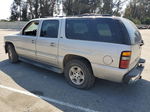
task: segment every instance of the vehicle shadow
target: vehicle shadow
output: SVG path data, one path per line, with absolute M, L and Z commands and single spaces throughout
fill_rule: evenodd
M 94 87 L 88 90 L 83 90 L 74 88 L 67 84 L 63 75 L 64 74 L 58 74 L 35 66 L 22 62 L 20 62 L 16 64 L 12 64 L 7 60 L 3 60 L 5 61 L 0 62 L 0 70 L 10 77 L 20 86 L 31 92 L 51 98 L 56 99 L 60 101 L 70 103 L 70 104 L 79 105 L 83 107 L 87 107 L 87 105 L 90 109 L 94 109 L 94 110 L 107 112 L 112 110 L 117 112 L 124 111 L 135 111 L 137 112 L 146 111 L 150 109 L 150 82 L 144 79 L 140 80 L 136 84 L 130 85 L 123 84 L 111 82 L 99 79 L 96 79 L 96 83 L 95 83 Z

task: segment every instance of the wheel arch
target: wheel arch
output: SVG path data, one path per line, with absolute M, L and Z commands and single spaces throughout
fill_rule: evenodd
M 84 61 L 86 61 L 89 65 L 93 73 L 93 71 L 92 66 L 90 61 L 88 61 L 90 60 L 84 57 L 79 55 L 70 54 L 68 54 L 64 56 L 63 63 L 63 69 L 67 63 L 68 62 L 71 60 L 76 59 Z
M 14 48 L 14 44 L 12 42 L 8 41 L 6 41 L 5 44 L 5 53 L 8 53 L 8 48 L 7 50 L 8 45 L 12 45 Z

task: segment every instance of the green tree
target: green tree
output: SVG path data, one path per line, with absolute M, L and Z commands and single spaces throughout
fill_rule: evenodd
M 38 5 L 34 5 L 39 3 L 35 3 L 39 0 L 27 0 L 28 6 L 29 6 L 29 10 L 28 15 L 30 19 L 37 18 L 38 17 L 37 12 L 38 14 L 38 9 L 37 11 L 38 7 L 37 9 Z
M 122 11 L 121 13 L 121 11 L 123 7 L 123 4 L 124 6 L 127 1 L 125 0 L 113 0 L 113 15 L 117 16 L 121 16 Z
M 55 7 L 57 0 L 26 0 L 26 2 L 21 0 L 14 0 L 14 1 L 11 7 L 11 15 L 10 19 L 13 20 L 26 20 L 35 18 L 44 17 L 53 16 L 53 15 L 55 8 Z
M 14 1 L 16 4 L 18 8 L 19 19 L 21 20 L 21 15 L 22 17 L 21 13 L 22 15 L 22 6 L 21 8 L 22 4 L 22 0 L 14 0 Z
M 113 14 L 113 0 L 104 0 L 103 3 L 104 4 L 102 10 L 102 12 L 100 13 L 105 14 Z
M 74 9 L 73 11 L 74 1 L 72 0 L 67 0 L 63 2 L 63 7 L 64 5 L 63 9 L 67 16 L 68 15 L 74 15 Z
M 28 11 L 28 6 L 27 2 L 23 2 L 22 5 L 22 13 L 21 20 L 23 21 L 27 21 L 28 19 L 28 13 L 27 9 Z
M 29 16 L 31 19 L 34 18 L 42 17 L 53 16 L 54 9 L 55 9 L 56 0 L 28 0 L 29 10 Z
M 143 23 L 144 25 L 144 22 L 143 22 L 145 19 L 150 17 L 150 1 L 148 0 L 131 0 L 125 11 L 124 17 L 125 17 L 131 20 L 136 21 L 134 20 L 139 21 L 137 20 L 141 21 L 137 23 Z
M 17 21 L 19 17 L 18 8 L 17 4 L 14 2 L 13 3 L 11 7 L 11 13 L 10 20 L 15 21 Z
M 146 17 L 142 22 L 142 24 L 145 24 L 150 25 L 150 17 Z
M 126 0 L 64 0 L 63 7 L 64 5 L 64 11 L 66 14 L 67 15 L 78 15 L 86 13 L 92 13 L 107 14 L 113 14 L 119 16 L 121 15 L 120 12 L 122 10 L 122 6 L 125 4 Z
M 64 11 L 66 14 L 67 15 L 78 15 L 86 13 L 94 13 L 98 12 L 100 5 L 101 7 L 102 0 L 66 0 L 63 2 L 63 6 L 65 7 L 63 7 Z
M 39 11 L 40 17 L 44 17 L 53 16 L 54 11 L 56 2 L 56 0 L 40 0 L 40 13 Z

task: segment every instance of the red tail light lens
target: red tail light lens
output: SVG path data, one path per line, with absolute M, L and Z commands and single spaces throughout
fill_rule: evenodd
M 131 54 L 131 51 L 125 51 L 121 53 L 120 64 L 119 63 L 119 68 L 123 69 L 127 69 L 129 66 Z
M 129 67 L 129 60 L 121 60 L 120 63 L 120 68 L 125 69 Z

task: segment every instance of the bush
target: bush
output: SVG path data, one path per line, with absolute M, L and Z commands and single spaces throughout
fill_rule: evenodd
M 8 20 L 2 19 L 0 21 L 3 22 L 8 22 Z
M 130 20 L 134 23 L 138 25 L 142 23 L 141 22 L 139 19 L 135 19 L 131 18 Z
M 142 24 L 150 25 L 150 17 L 148 17 L 146 18 L 142 21 Z

